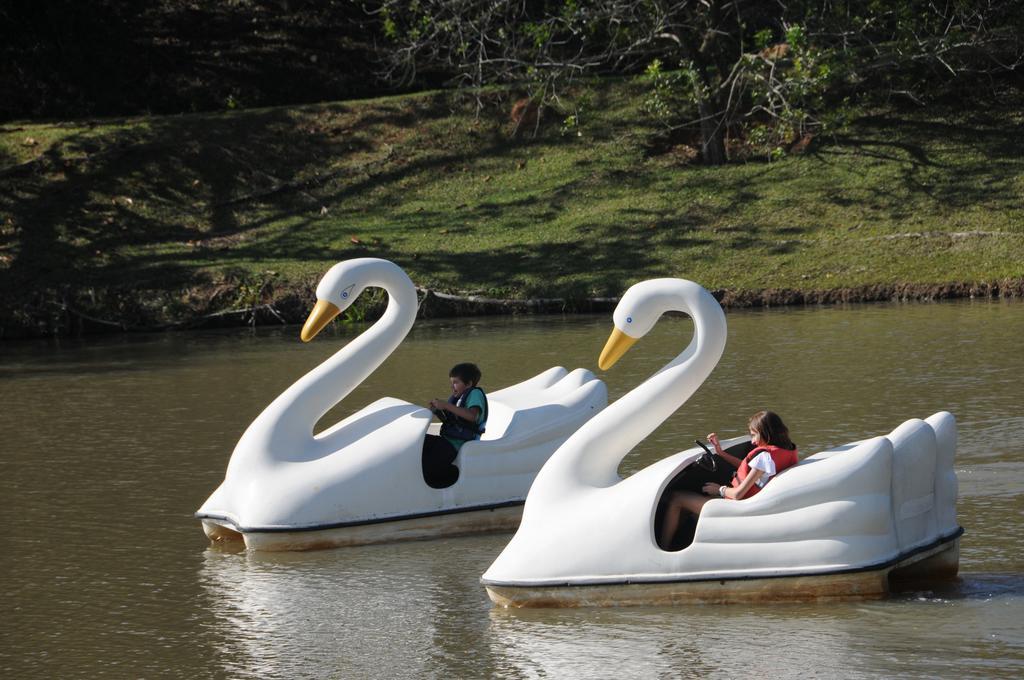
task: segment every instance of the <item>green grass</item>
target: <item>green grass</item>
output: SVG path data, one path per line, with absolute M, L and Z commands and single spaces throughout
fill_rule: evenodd
M 335 261 L 362 256 L 388 257 L 404 267 L 418 285 L 442 290 L 524 298 L 614 296 L 636 281 L 656 276 L 683 276 L 716 290 L 757 291 L 766 289 L 827 290 L 878 285 L 988 282 L 1024 278 L 1024 119 L 1020 106 L 974 111 L 867 111 L 845 130 L 817 138 L 807 153 L 773 162 L 751 162 L 713 168 L 686 163 L 639 107 L 643 87 L 627 81 L 595 84 L 580 133 L 563 131 L 558 114 L 548 114 L 536 138 L 510 135 L 509 98 L 487 92 L 479 117 L 472 101 L 440 93 L 300 107 L 108 121 L 0 125 L 0 281 L 10 306 L 61 291 L 129 289 L 174 292 L 272 281 L 277 289 L 307 285 Z

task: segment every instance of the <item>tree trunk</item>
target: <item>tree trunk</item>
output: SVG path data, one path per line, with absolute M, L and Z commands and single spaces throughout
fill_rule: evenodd
M 708 10 L 701 43 L 693 57 L 701 83 L 697 93 L 701 140 L 701 154 L 705 164 L 715 166 L 725 164 L 727 160 L 724 140 L 726 127 L 724 102 L 719 101 L 722 74 L 729 73 L 729 68 L 724 64 L 716 64 L 726 46 L 721 42 L 724 35 L 721 29 L 725 20 L 722 13 L 726 11 L 721 0 L 712 0 L 705 3 Z
M 713 111 L 706 101 L 702 100 L 697 104 L 700 118 L 701 152 L 705 165 L 724 165 L 727 160 L 724 141 L 725 133 L 725 126 L 720 114 Z

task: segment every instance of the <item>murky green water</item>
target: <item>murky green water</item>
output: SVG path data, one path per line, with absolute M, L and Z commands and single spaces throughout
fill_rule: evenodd
M 952 304 L 809 309 L 730 313 L 730 340 L 718 369 L 695 397 L 622 463 L 626 475 L 707 433 L 742 434 L 748 414 L 767 405 L 782 413 L 805 455 L 826 446 L 887 432 L 905 419 L 950 409 L 959 420 L 960 523 L 967 529 L 962 541 L 961 580 L 940 591 L 924 590 L 870 603 L 552 611 L 493 610 L 478 579 L 509 537 L 496 535 L 294 554 L 250 554 L 211 550 L 192 514 L 221 480 L 229 453 L 244 428 L 268 401 L 351 336 L 328 334 L 310 345 L 299 344 L 295 329 L 0 344 L 0 492 L 2 500 L 0 675 L 7 677 L 223 677 L 227 678 L 366 677 L 607 677 L 738 676 L 752 671 L 773 676 L 1021 676 L 1024 672 L 1024 502 L 1024 303 L 968 302 Z M 496 389 L 556 364 L 592 367 L 611 327 L 607 317 L 539 318 L 422 322 L 383 367 L 331 415 L 342 416 L 383 394 L 420 402 L 446 394 L 446 369 L 460 359 L 480 362 L 486 387 Z M 614 400 L 688 343 L 690 322 L 670 317 L 604 376 Z M 770 637 L 773 653 L 750 641 Z

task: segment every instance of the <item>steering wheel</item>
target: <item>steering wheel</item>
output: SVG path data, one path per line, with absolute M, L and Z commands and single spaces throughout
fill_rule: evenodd
M 717 463 L 713 453 L 704 443 L 699 440 L 695 440 L 695 443 L 705 451 L 695 462 L 698 466 L 706 470 L 713 472 L 717 471 Z

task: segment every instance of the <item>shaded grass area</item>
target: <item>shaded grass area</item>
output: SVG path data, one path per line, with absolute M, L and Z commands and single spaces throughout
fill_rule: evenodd
M 765 290 L 811 291 L 1010 282 L 1024 281 L 1024 116 L 1019 105 L 983 111 L 870 111 L 841 133 L 817 139 L 806 153 L 779 161 L 710 168 L 688 164 L 686 149 L 651 143 L 663 133 L 641 113 L 642 86 L 623 80 L 591 85 L 589 111 L 580 130 L 564 130 L 555 112 L 547 112 L 534 136 L 509 124 L 510 94 L 484 93 L 479 115 L 476 101 L 444 93 L 217 114 L 0 126 L 0 289 L 5 300 L 2 327 L 6 336 L 66 329 L 68 308 L 129 327 L 171 324 L 230 309 L 272 302 L 289 317 L 307 307 L 316 278 L 337 260 L 368 255 L 393 259 L 421 286 L 443 291 L 512 298 L 559 297 L 571 300 L 617 295 L 634 282 L 659 275 L 691 278 L 734 299 Z

